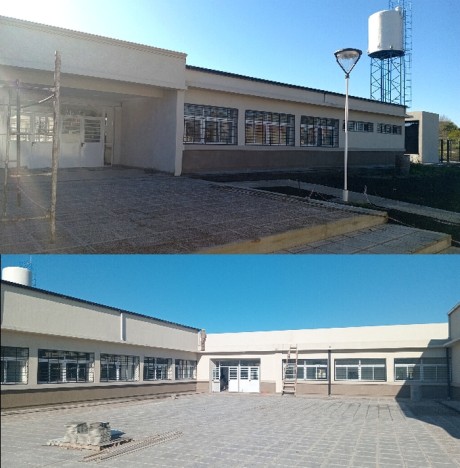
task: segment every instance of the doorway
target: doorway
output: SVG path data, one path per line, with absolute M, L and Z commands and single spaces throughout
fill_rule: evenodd
M 218 361 L 213 361 L 212 376 L 212 392 L 256 393 L 260 393 L 260 360 L 220 360 Z

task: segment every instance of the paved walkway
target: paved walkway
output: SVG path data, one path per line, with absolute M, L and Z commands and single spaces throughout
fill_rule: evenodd
M 2 193 L 2 215 L 0 237 L 0 253 L 184 253 L 207 252 L 238 253 L 295 252 L 292 248 L 359 231 L 367 236 L 368 230 L 386 222 L 385 215 L 381 212 L 331 203 L 312 201 L 240 187 L 134 169 L 118 168 L 99 169 L 69 169 L 59 171 L 56 229 L 57 235 L 55 242 L 51 242 L 49 221 L 46 217 L 50 206 L 51 180 L 50 174 L 31 172 L 24 174 L 19 178 L 10 177 L 6 194 Z M 352 252 L 346 247 L 340 253 L 414 253 L 439 242 L 445 242 L 446 236 L 438 233 L 428 239 L 423 246 L 403 242 L 395 245 L 393 233 L 385 240 L 379 239 L 376 252 L 359 248 Z M 418 233 L 426 240 L 426 231 L 414 230 L 407 236 L 397 236 L 416 239 Z M 319 250 L 300 249 L 301 253 L 323 253 Z
M 155 435 L 174 434 L 172 439 L 109 459 L 99 461 L 98 465 L 115 468 L 160 467 L 307 467 L 377 467 L 381 468 L 409 467 L 418 468 L 431 467 L 460 468 L 460 415 L 437 403 L 428 401 L 398 403 L 393 399 L 317 398 L 230 394 L 201 394 L 167 399 L 84 407 L 6 416 L 2 416 L 2 468 L 57 466 L 81 468 L 83 460 L 90 452 L 45 445 L 48 440 L 64 437 L 66 423 L 75 421 L 96 422 L 109 422 L 113 430 L 121 431 L 136 441 Z M 93 460 L 85 466 L 96 465 Z

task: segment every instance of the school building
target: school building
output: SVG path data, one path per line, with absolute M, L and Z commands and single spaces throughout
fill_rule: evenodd
M 0 165 L 33 169 L 51 167 L 52 142 L 55 123 L 53 113 L 54 73 L 56 69 L 55 52 L 59 50 L 61 61 L 59 129 L 60 143 L 59 167 L 101 167 L 115 165 L 146 168 L 180 175 L 197 173 L 343 166 L 345 98 L 343 94 L 191 66 L 186 63 L 186 54 L 128 42 L 0 16 L 0 43 L 5 45 L 0 56 Z M 351 96 L 349 102 L 349 127 L 349 166 L 393 166 L 405 153 L 405 107 Z
M 207 334 L 204 330 L 38 289 L 29 285 L 3 279 L 1 283 L 1 405 L 3 409 L 19 407 L 126 397 L 152 397 L 201 392 L 244 392 L 291 395 L 316 395 L 377 396 L 409 398 L 460 398 L 460 302 L 451 310 L 445 323 L 235 333 Z

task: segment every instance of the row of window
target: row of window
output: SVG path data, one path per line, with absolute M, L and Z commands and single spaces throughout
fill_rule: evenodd
M 53 142 L 54 118 L 52 115 L 44 115 L 36 113 L 32 114 L 25 113 L 20 115 L 20 122 L 19 135 L 20 141 L 29 142 Z M 84 118 L 80 116 L 72 115 L 68 116 L 63 116 L 61 134 L 64 135 L 78 135 L 83 134 L 84 142 L 87 143 L 101 142 L 101 118 Z M 10 141 L 16 141 L 18 136 L 18 122 L 16 114 L 10 117 Z
M 418 381 L 447 382 L 448 371 L 445 359 L 441 358 L 396 358 L 394 361 L 394 381 L 400 381 L 411 380 Z M 335 359 L 335 373 L 334 377 L 336 381 L 350 380 L 361 381 L 387 381 L 387 372 L 386 359 Z M 297 380 L 328 380 L 328 363 L 327 359 L 304 359 L 297 362 Z M 285 360 L 282 366 L 286 366 Z
M 37 380 L 38 384 L 80 382 L 94 382 L 95 354 L 91 353 L 42 349 L 38 349 L 38 365 Z M 172 380 L 173 370 L 174 369 L 176 380 L 196 379 L 196 361 L 175 359 L 173 367 L 173 359 L 169 358 L 148 357 L 144 357 L 143 376 L 143 381 L 164 380 Z M 100 382 L 119 381 L 140 381 L 140 356 L 106 354 L 100 353 Z M 1 346 L 1 384 L 28 384 L 28 375 L 29 353 L 28 348 L 6 347 Z
M 230 108 L 190 104 L 184 104 L 184 144 L 211 144 L 234 145 L 238 144 L 238 109 Z M 245 145 L 284 146 L 295 146 L 295 116 L 291 114 L 252 110 L 245 110 Z M 301 116 L 300 129 L 300 146 L 331 147 L 339 147 L 339 120 L 335 119 L 309 116 Z M 374 132 L 374 122 L 348 121 L 348 130 L 359 132 Z M 377 127 L 377 133 L 402 134 L 402 126 L 379 123 Z

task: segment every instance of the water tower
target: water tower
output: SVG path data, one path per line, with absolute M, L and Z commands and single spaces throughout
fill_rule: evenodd
M 368 23 L 368 54 L 371 59 L 371 76 L 370 89 L 371 99 L 389 103 L 405 105 L 410 108 L 411 102 L 411 59 L 412 39 L 411 0 L 389 0 L 389 10 L 380 11 L 370 16 Z

